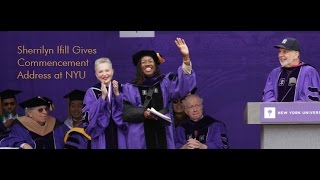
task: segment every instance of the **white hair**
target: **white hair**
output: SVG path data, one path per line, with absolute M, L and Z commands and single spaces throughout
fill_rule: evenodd
M 190 94 L 192 95 L 187 95 L 186 97 L 182 102 L 183 107 L 186 108 L 188 106 L 189 102 L 188 101 L 191 97 L 195 97 L 195 98 L 199 99 L 200 102 L 202 106 L 203 102 L 203 97 L 202 99 L 199 95 L 195 94 Z
M 95 70 L 97 66 L 103 63 L 107 63 L 110 64 L 111 69 L 114 69 L 112 67 L 112 63 L 110 59 L 106 57 L 100 57 L 102 58 L 97 58 L 99 59 L 95 60 Z
M 25 108 L 25 116 L 28 116 L 29 118 L 29 111 L 30 113 L 33 108 Z

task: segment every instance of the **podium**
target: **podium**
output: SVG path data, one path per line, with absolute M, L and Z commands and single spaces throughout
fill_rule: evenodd
M 244 114 L 244 118 L 247 124 L 258 124 L 262 126 L 261 135 L 261 149 L 320 149 L 320 102 L 248 102 Z

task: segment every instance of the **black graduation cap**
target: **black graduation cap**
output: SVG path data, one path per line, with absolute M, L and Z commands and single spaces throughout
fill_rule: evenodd
M 155 51 L 151 50 L 143 50 L 141 51 L 140 51 L 136 53 L 132 56 L 133 62 L 133 63 L 136 67 L 139 61 L 140 61 L 142 57 L 147 56 L 149 56 L 153 58 L 156 63 L 157 64 L 159 65 L 161 63 L 159 59 L 158 55 Z
M 1 99 L 4 99 L 15 98 L 15 94 L 16 95 L 22 92 L 23 91 L 15 90 L 8 89 L 6 90 L 5 90 L 1 92 L 0 91 L 0 95 Z
M 85 94 L 85 92 L 81 90 L 76 89 L 72 91 L 64 96 L 64 98 L 68 98 L 70 102 L 74 100 L 79 100 L 83 101 Z
M 21 103 L 18 104 L 24 109 L 26 108 L 30 108 L 40 106 L 48 106 L 51 111 L 54 107 L 52 100 L 48 99 L 50 98 L 38 96 L 33 98 L 32 98 L 25 101 Z

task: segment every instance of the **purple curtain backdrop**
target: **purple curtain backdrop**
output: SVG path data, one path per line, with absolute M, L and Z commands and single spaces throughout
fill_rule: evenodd
M 0 81 L 1 85 L 0 90 L 9 89 L 24 90 L 16 97 L 19 102 L 38 95 L 51 97 L 57 109 L 50 113 L 62 121 L 67 118 L 67 103 L 63 96 L 74 88 L 85 90 L 97 82 L 94 73 L 94 60 L 100 57 L 109 57 L 113 62 L 115 73 L 114 78 L 122 83 L 132 80 L 135 70 L 130 56 L 137 51 L 144 49 L 152 49 L 162 54 L 167 61 L 160 66 L 162 73 L 175 72 L 182 61 L 180 54 L 174 43 L 176 37 L 183 37 L 188 44 L 194 69 L 197 75 L 198 94 L 204 98 L 205 112 L 210 115 L 226 123 L 231 149 L 260 149 L 260 125 L 247 125 L 243 118 L 244 109 L 247 102 L 254 102 L 261 101 L 262 93 L 268 73 L 279 64 L 277 57 L 277 50 L 272 46 L 279 43 L 286 37 L 295 37 L 301 42 L 301 59 L 319 69 L 320 65 L 320 54 L 319 50 L 320 44 L 320 32 L 306 31 L 307 32 L 262 31 L 155 31 L 155 38 L 119 38 L 119 31 L 64 31 L 33 31 L 27 32 L 15 31 L 13 32 L 0 32 L 0 48 L 1 62 Z M 17 64 L 19 58 L 38 61 L 59 60 L 71 61 L 71 60 L 89 60 L 89 67 L 22 67 Z M 82 49 L 96 49 L 97 54 L 73 54 L 56 54 L 56 48 L 60 45 L 66 45 L 70 47 L 78 46 Z M 17 47 L 22 45 L 26 48 L 38 48 L 42 46 L 54 49 L 55 54 L 18 54 Z M 19 72 L 26 73 L 27 70 L 40 74 L 51 74 L 51 79 L 16 79 Z M 65 72 L 80 71 L 82 78 L 66 78 Z M 53 75 L 60 72 L 64 75 L 62 79 L 55 79 Z M 20 106 L 18 112 L 24 113 Z

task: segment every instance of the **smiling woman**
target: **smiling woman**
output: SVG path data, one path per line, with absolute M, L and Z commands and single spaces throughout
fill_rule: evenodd
M 194 88 L 196 84 L 195 79 L 195 73 L 193 72 L 189 55 L 189 50 L 184 40 L 180 38 L 176 38 L 175 43 L 182 56 L 183 63 L 178 69 L 177 76 L 173 73 L 163 74 L 160 73 L 160 64 L 164 62 L 164 58 L 160 54 L 153 50 L 143 50 L 139 51 L 132 56 L 133 63 L 136 68 L 136 75 L 133 81 L 124 85 L 123 88 L 124 103 L 123 112 L 123 121 L 127 122 L 128 128 L 127 145 L 129 149 L 175 149 L 173 127 L 173 122 L 168 123 L 165 121 L 160 121 L 147 109 L 154 109 L 158 112 L 171 118 L 172 114 L 170 113 L 169 108 L 172 99 L 176 99 L 184 96 Z
M 113 80 L 114 71 L 111 60 L 106 57 L 102 57 L 95 60 L 94 68 L 96 77 L 99 82 L 93 86 L 87 89 L 84 99 L 84 106 L 82 110 L 83 113 L 86 114 L 87 118 L 83 124 L 86 130 L 86 132 L 92 139 L 91 143 L 90 148 L 95 149 L 126 149 L 126 128 L 122 121 L 121 117 L 122 99 L 122 95 L 120 95 L 120 91 L 118 83 L 116 80 Z

